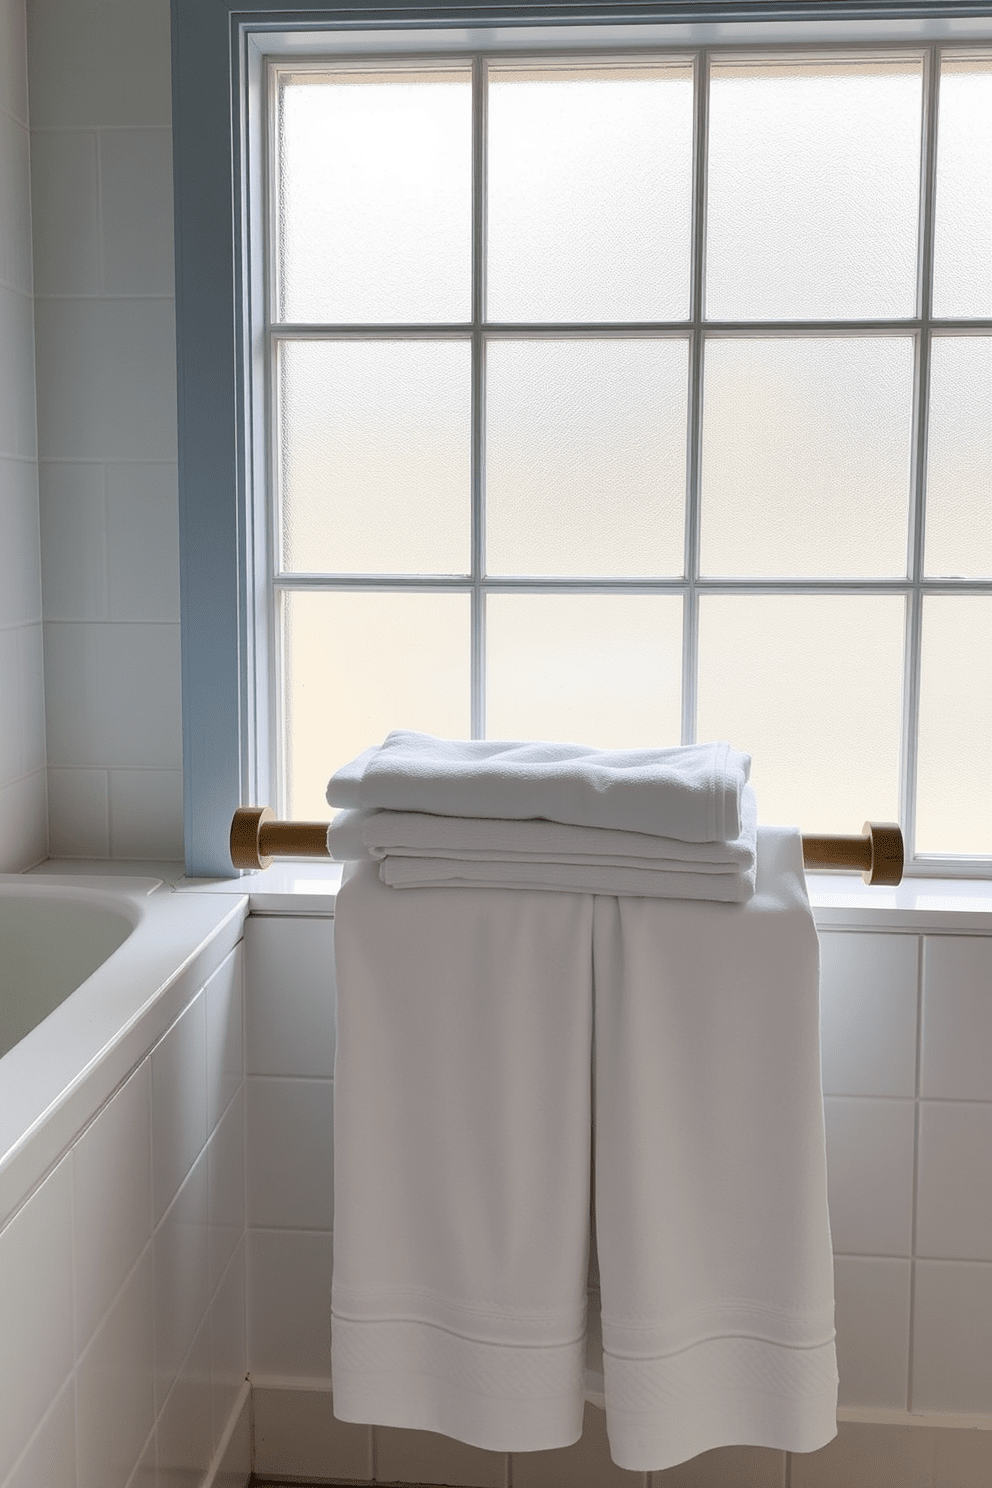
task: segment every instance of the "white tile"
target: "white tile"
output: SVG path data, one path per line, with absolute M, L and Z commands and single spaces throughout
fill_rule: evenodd
M 478 1448 L 431 1431 L 376 1426 L 374 1432 L 377 1480 L 439 1484 L 456 1483 L 462 1488 L 505 1488 L 508 1480 L 508 1454 Z M 612 1463 L 606 1438 L 604 1413 L 588 1406 L 582 1438 L 568 1453 L 566 1475 L 561 1481 L 564 1488 L 645 1488 L 645 1474 L 624 1473 Z M 516 1455 L 517 1488 L 552 1488 L 556 1474 L 547 1472 L 547 1453 Z M 563 1467 L 565 1452 L 554 1454 Z M 592 1417 L 599 1416 L 599 1430 Z M 733 1488 L 746 1488 L 740 1482 Z
M 211 1374 L 213 1385 L 213 1445 L 216 1449 L 227 1426 L 247 1373 L 246 1312 L 246 1265 L 245 1242 L 243 1238 L 211 1303 Z
M 936 1098 L 992 1100 L 992 938 L 937 936 L 925 937 L 921 1086 L 921 1096 Z
M 175 461 L 177 456 L 175 328 L 173 303 L 166 299 L 37 299 L 35 309 L 38 374 L 38 435 L 41 454 L 44 458 Z
M 27 774 L 46 767 L 46 742 L 43 629 L 40 623 L 22 626 L 18 631 L 20 669 L 22 773 Z
M 31 201 L 29 134 L 26 126 L 0 109 L 0 282 L 29 296 L 32 292 Z
M 146 1058 L 73 1147 L 74 1189 L 73 1235 L 75 1251 L 75 1332 L 77 1353 L 82 1350 L 109 1307 L 152 1234 L 151 1184 L 151 1089 L 150 1062 Z
M 78 1488 L 125 1488 L 141 1457 L 154 1421 L 154 1303 L 152 1249 L 149 1245 L 81 1360 L 77 1372 L 77 1452 Z
M 205 1319 L 197 1334 L 161 1413 L 157 1426 L 157 1488 L 190 1488 L 202 1482 L 211 1461 L 213 1450 L 212 1423 L 212 1402 L 209 1319 Z
M 243 1403 L 237 1421 L 222 1458 L 214 1482 L 214 1488 L 246 1488 L 251 1474 L 252 1451 L 251 1446 L 251 1402 L 247 1398 Z
M 3 583 L 0 587 L 0 627 L 36 622 L 41 616 L 41 555 L 37 464 L 32 460 L 0 457 L 0 553 L 5 555 Z
M 331 1282 L 333 1253 L 331 1233 L 254 1229 L 248 1235 L 248 1369 L 255 1374 L 293 1377 L 330 1378 Z
M 207 1315 L 210 1297 L 209 1284 L 207 1171 L 206 1154 L 202 1154 L 168 1212 L 156 1229 L 154 1242 L 156 1333 L 156 1404 L 160 1411 L 179 1373 L 186 1354 Z
M 175 294 L 173 246 L 174 228 L 171 130 L 114 129 L 100 134 L 101 214 L 105 292 L 112 294 L 133 295 Z
M 205 985 L 204 992 L 206 1007 L 207 1092 L 207 1131 L 212 1131 L 242 1082 L 244 1071 L 243 1046 L 243 982 L 244 950 L 241 942 L 230 954 Z
M 76 1488 L 75 1433 L 75 1404 L 74 1381 L 70 1378 L 53 1404 L 4 1488 Z
M 830 1225 L 835 1252 L 889 1256 L 907 1256 L 911 1254 L 915 1121 L 915 1102 L 908 1100 L 877 1100 L 869 1098 L 830 1097 L 825 1099 Z
M 35 403 L 35 338 L 33 301 L 22 293 L 0 286 L 0 365 L 3 369 L 4 396 L 0 401 L 0 455 L 35 458 L 37 454 L 37 427 Z
M 254 1436 L 254 1468 L 257 1475 L 269 1473 L 301 1478 L 370 1480 L 372 1475 L 372 1427 L 338 1421 L 334 1416 L 330 1392 L 303 1389 L 255 1388 L 252 1393 Z
M 178 621 L 180 617 L 179 594 L 179 528 L 177 467 L 172 464 L 142 464 L 122 462 L 106 466 L 108 564 L 109 568 L 109 614 L 112 619 L 154 621 Z
M 208 1163 L 210 1248 L 210 1291 L 215 1289 L 245 1231 L 245 1099 L 242 1089 L 237 1095 L 208 1143 L 207 1154 Z
M 181 767 L 181 721 L 180 640 L 178 625 L 130 624 L 68 624 L 48 622 L 45 633 L 48 762 L 57 767 L 148 768 L 176 770 Z
M 932 1477 L 933 1431 L 920 1427 L 890 1426 L 843 1422 L 838 1425 L 838 1435 L 825 1447 L 809 1454 L 790 1454 L 790 1488 L 935 1488 Z
M 36 295 L 99 295 L 102 290 L 98 212 L 97 138 L 94 132 L 34 130 L 31 143 L 31 173 L 35 290 Z
M 919 1256 L 992 1262 L 992 1104 L 940 1102 L 925 1101 L 921 1102 L 916 1251 Z
M 7 110 L 23 123 L 28 124 L 26 17 L 25 0 L 0 0 L 0 108 Z
M 247 1066 L 250 1073 L 258 1074 L 332 1077 L 335 1048 L 335 995 L 332 918 L 305 918 L 249 917 L 245 928 L 246 976 Z
M 66 4 L 64 0 L 32 0 L 29 12 L 29 68 L 31 119 L 35 127 L 90 125 L 169 125 L 171 115 L 169 6 L 162 0 L 101 0 L 101 4 Z
M 156 1433 L 154 1427 L 146 1443 L 143 1453 L 128 1484 L 128 1488 L 157 1488 L 156 1457 Z
M 20 672 L 20 649 L 17 629 L 0 631 L 0 685 L 5 704 L 0 710 L 0 785 L 20 779 L 24 773 L 22 766 Z
M 3 823 L 3 833 L 0 839 L 0 872 L 22 872 L 35 866 L 48 858 L 48 832 L 46 771 L 42 770 L 10 785 L 0 785 L 0 819 Z
M 153 1126 L 153 1185 L 155 1222 L 160 1219 L 198 1156 L 206 1140 L 206 1038 L 204 997 L 200 992 L 152 1052 Z
M 39 490 L 42 582 L 45 620 L 101 620 L 107 618 L 106 510 L 103 466 L 97 463 L 42 462 L 39 468 Z
M 330 1230 L 333 1216 L 333 1171 L 332 1150 L 333 1082 L 325 1080 L 249 1077 L 248 1086 L 247 1144 L 248 1160 L 248 1226 L 293 1227 Z
M 110 853 L 107 771 L 94 769 L 68 769 L 50 768 L 49 773 L 50 846 L 52 857 L 71 858 L 75 857 L 108 858 Z
M 835 1264 L 836 1322 L 839 1381 L 839 1404 L 843 1407 L 906 1410 L 908 1384 L 911 1262 L 907 1260 L 859 1257 L 836 1257 Z
M 922 1260 L 916 1262 L 914 1321 L 912 1410 L 992 1415 L 992 1300 L 992 1265 Z
M 181 859 L 183 854 L 183 783 L 181 770 L 130 770 L 112 769 L 109 773 L 109 808 L 111 855 L 116 859 Z
M 71 1281 L 71 1175 L 69 1162 L 64 1159 L 0 1234 L 0 1379 L 3 1383 L 0 1417 L 0 1483 L 11 1469 L 68 1376 L 73 1360 Z
M 918 958 L 918 937 L 907 934 L 821 933 L 821 1046 L 824 1093 L 839 1095 L 911 1096 L 915 1095 Z

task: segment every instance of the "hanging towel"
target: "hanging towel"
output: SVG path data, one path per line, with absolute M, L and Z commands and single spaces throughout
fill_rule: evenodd
M 836 1435 L 833 1263 L 829 1229 L 819 1051 L 818 944 L 806 893 L 800 835 L 793 829 L 759 828 L 757 893 L 741 908 L 597 897 L 594 921 L 596 1211 L 607 1427 L 614 1462 L 634 1471 L 660 1470 L 719 1445 L 748 1444 L 809 1453 Z
M 500 887 L 742 902 L 754 892 L 757 813 L 753 790 L 745 785 L 741 801 L 742 832 L 734 843 L 687 843 L 644 833 L 575 826 L 546 821 L 465 818 L 416 813 L 345 811 L 338 814 L 328 829 L 328 851 L 342 861 L 371 857 L 381 863 L 380 878 L 392 887 Z
M 722 742 L 660 749 L 602 750 L 576 744 L 477 740 L 458 741 L 402 730 L 391 733 L 380 747 L 366 751 L 333 775 L 326 791 L 330 806 L 394 810 L 457 816 L 518 819 L 541 818 L 574 825 L 628 830 L 699 842 L 733 842 L 741 832 L 740 796 L 750 771 L 750 757 Z
M 592 897 L 436 890 L 420 895 L 393 893 L 369 861 L 347 870 L 335 913 L 338 1023 L 334 1092 L 334 1260 L 332 1286 L 332 1367 L 335 1414 L 342 1420 L 432 1430 L 488 1449 L 530 1451 L 572 1443 L 581 1436 L 589 1199 Z
M 798 832 L 760 828 L 756 893 L 742 906 L 600 896 L 435 889 L 418 895 L 391 893 L 370 860 L 346 871 L 335 922 L 339 1025 L 335 1077 L 335 1251 L 332 1295 L 334 1413 L 343 1420 L 433 1430 L 493 1451 L 526 1451 L 569 1445 L 581 1432 L 589 1255 L 590 1133 L 595 1132 L 595 1218 L 602 1304 L 603 1390 L 613 1460 L 633 1471 L 661 1470 L 713 1447 L 737 1442 L 805 1452 L 821 1447 L 835 1435 L 836 1391 L 832 1280 L 819 1067 L 816 935 L 806 897 Z

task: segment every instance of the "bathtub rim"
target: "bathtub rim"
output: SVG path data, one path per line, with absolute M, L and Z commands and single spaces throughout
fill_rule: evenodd
M 18 875 L 0 874 L 0 894 L 11 887 L 19 895 L 69 893 L 70 898 L 95 900 L 134 921 L 132 931 L 116 951 L 0 1061 L 0 1228 L 5 1225 L 137 1065 L 151 1050 L 242 937 L 248 897 L 181 893 L 147 877 L 98 879 L 89 875 Z

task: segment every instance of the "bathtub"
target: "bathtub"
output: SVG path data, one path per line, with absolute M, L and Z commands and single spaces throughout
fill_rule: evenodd
M 241 938 L 247 903 L 243 896 L 171 891 L 158 879 L 0 875 L 0 1227 L 149 1050 Z

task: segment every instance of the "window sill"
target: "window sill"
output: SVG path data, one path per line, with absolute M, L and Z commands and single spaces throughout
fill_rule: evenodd
M 818 928 L 963 934 L 992 932 L 992 879 L 907 878 L 897 887 L 868 887 L 857 874 L 818 872 L 806 875 L 810 901 Z M 280 861 L 265 870 L 244 873 L 237 879 L 195 879 L 182 876 L 181 864 L 91 860 L 51 860 L 31 871 L 39 873 L 153 874 L 177 891 L 249 896 L 249 912 L 256 915 L 295 916 L 332 916 L 343 867 L 339 864 L 293 860 Z

